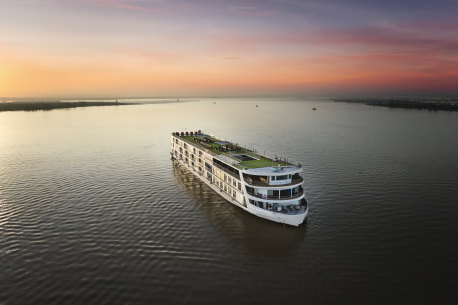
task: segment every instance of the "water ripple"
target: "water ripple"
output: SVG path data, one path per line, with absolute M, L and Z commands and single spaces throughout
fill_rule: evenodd
M 393 304 L 447 303 L 453 285 L 446 279 L 452 276 L 458 255 L 451 245 L 455 243 L 458 195 L 456 191 L 458 176 L 457 144 L 450 131 L 458 128 L 455 115 L 396 111 L 352 105 L 313 101 L 320 111 L 313 112 L 310 102 L 284 101 L 222 100 L 216 103 L 205 101 L 175 105 L 159 104 L 117 109 L 87 109 L 2 115 L 0 124 L 21 134 L 9 142 L 0 141 L 0 263 L 2 270 L 0 280 L 0 304 L 120 304 L 233 303 L 292 303 L 300 299 L 314 304 L 324 304 L 358 300 L 374 304 Z M 298 228 L 284 227 L 250 215 L 221 198 L 185 169 L 169 159 L 169 132 L 187 128 L 207 129 L 230 139 L 290 156 L 304 164 L 306 197 L 311 204 L 308 225 Z M 26 119 L 33 125 L 11 128 Z

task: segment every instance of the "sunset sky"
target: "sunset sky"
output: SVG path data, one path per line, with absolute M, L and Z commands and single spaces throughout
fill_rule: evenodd
M 203 0 L 0 0 L 0 96 L 6 97 L 155 96 L 335 96 L 343 95 L 361 96 L 458 96 L 458 0 L 377 1 L 373 0 L 267 0 L 261 1 Z

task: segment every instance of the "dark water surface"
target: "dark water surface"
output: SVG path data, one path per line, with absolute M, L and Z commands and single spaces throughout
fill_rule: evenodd
M 43 112 L 0 113 L 0 304 L 167 304 L 178 303 L 201 304 L 306 304 L 449 304 L 456 303 L 458 196 L 458 113 L 379 108 L 371 106 L 320 101 L 217 99 L 183 103 L 84 108 Z M 299 228 L 286 227 L 257 218 L 223 200 L 197 179 L 170 160 L 170 132 L 201 129 L 230 140 L 286 156 L 304 164 L 305 190 L 310 203 L 309 224 Z

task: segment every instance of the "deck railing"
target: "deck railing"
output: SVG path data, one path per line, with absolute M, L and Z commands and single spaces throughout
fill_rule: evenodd
M 249 147 L 246 145 L 241 145 L 237 143 L 234 141 L 228 140 L 225 138 L 218 137 L 212 134 L 207 133 L 203 130 L 202 133 L 214 138 L 228 141 L 248 150 L 254 154 L 256 156 L 267 158 L 272 160 L 276 160 L 281 162 L 285 162 L 291 164 L 291 165 L 295 165 L 300 168 L 302 167 L 302 163 L 298 161 L 291 159 L 292 158 L 283 157 L 280 155 L 264 151 L 263 153 L 259 152 L 253 147 Z
M 246 145 L 241 145 L 233 141 L 228 142 L 234 143 L 239 146 L 247 150 L 256 157 L 263 157 L 269 159 L 287 163 L 291 165 L 295 165 L 300 168 L 302 167 L 302 163 L 286 157 L 282 157 L 281 155 L 271 153 L 264 151 L 263 153 L 259 152 L 253 147 L 249 147 Z M 207 147 L 205 147 L 204 143 L 200 143 L 193 141 L 189 141 L 185 139 L 181 138 L 181 132 L 178 136 L 178 134 L 175 135 L 189 143 L 196 145 L 206 152 L 213 155 L 218 155 L 214 152 Z M 205 131 L 201 131 L 201 134 L 204 134 L 216 139 L 225 140 L 227 138 L 218 137 L 212 134 L 206 133 Z M 189 132 L 187 135 L 185 134 L 184 136 L 190 136 Z M 286 167 L 289 165 L 285 165 L 282 167 Z
M 285 206 L 279 205 L 274 205 L 269 208 L 266 209 L 262 207 L 260 207 L 252 203 L 249 204 L 253 205 L 261 209 L 267 210 L 272 212 L 284 214 L 291 214 L 289 215 L 297 214 L 301 214 L 306 212 L 307 210 L 307 204 L 305 200 L 305 204 L 295 205 L 289 205 Z
M 260 181 L 254 181 L 250 178 L 248 177 L 244 178 L 244 179 L 246 183 L 252 186 L 267 187 L 281 187 L 293 185 L 301 183 L 304 181 L 303 178 L 297 179 L 293 179 L 292 178 L 291 183 L 285 184 L 280 184 L 272 185 L 268 183 Z
M 262 199 L 275 200 L 285 200 L 298 198 L 304 194 L 304 190 L 301 190 L 301 191 L 295 194 L 291 195 L 283 195 L 277 196 L 260 194 L 255 192 L 251 192 L 247 191 L 248 194 L 255 197 Z

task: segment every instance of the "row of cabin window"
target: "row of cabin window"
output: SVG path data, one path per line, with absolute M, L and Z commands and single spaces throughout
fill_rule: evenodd
M 194 156 L 196 153 L 196 148 L 193 148 L 193 153 L 194 155 L 192 155 L 191 153 L 191 157 L 194 161 L 195 159 L 195 157 Z M 187 146 L 186 143 L 184 143 L 185 153 L 186 156 L 188 156 Z M 199 163 L 202 163 L 201 158 L 197 158 L 199 159 Z M 180 146 L 180 152 L 183 152 L 182 148 Z M 201 154 L 201 151 L 199 151 L 199 154 Z
M 182 146 L 186 149 L 187 149 L 187 145 L 188 147 L 187 143 L 181 142 L 181 144 L 179 140 L 178 142 L 178 139 L 175 138 L 175 143 L 178 145 L 182 144 Z M 197 148 L 193 147 L 193 153 L 196 154 L 196 149 Z M 203 154 L 201 153 L 203 152 L 199 150 L 199 155 Z
M 292 176 L 290 173 L 289 175 L 273 176 L 271 176 L 271 181 L 285 180 L 293 178 L 292 177 Z
M 213 168 L 213 174 L 215 174 L 216 169 L 219 173 L 224 173 L 224 181 L 225 180 L 226 182 L 226 175 L 228 178 L 230 182 L 231 180 L 231 178 L 234 182 L 234 184 L 237 180 L 237 179 L 232 177 L 228 174 L 225 173 L 224 172 L 224 171 L 221 170 L 214 167 Z M 222 175 L 221 178 L 222 179 L 223 179 Z M 240 185 L 240 182 L 239 183 Z
M 178 145 L 183 146 L 186 150 L 187 148 L 187 144 L 185 142 L 181 141 L 179 141 L 179 140 L 175 138 L 175 143 Z
M 213 176 L 213 183 L 214 183 L 219 187 L 225 191 L 226 193 L 230 195 L 232 195 L 233 198 L 236 198 L 236 191 L 230 187 L 226 186 L 228 185 L 226 184 L 221 181 L 217 179 Z M 232 190 L 232 194 L 231 194 L 231 190 Z
M 202 163 L 202 162 L 201 158 L 199 158 L 193 154 L 189 154 L 191 155 L 191 159 L 194 161 L 196 161 L 197 158 L 198 160 L 198 162 L 201 163 Z
M 227 193 L 233 197 L 235 198 L 236 196 L 236 191 L 232 189 L 225 184 L 221 181 L 219 181 L 213 177 L 214 182 Z M 230 184 L 231 184 L 231 182 L 234 187 L 237 187 L 237 181 L 226 174 L 224 172 L 224 181 Z M 216 174 L 216 168 L 213 168 L 213 174 L 215 174 L 221 178 L 222 180 L 223 178 L 223 173 L 219 170 L 218 169 Z M 241 184 L 242 183 L 238 182 L 238 188 L 241 192 Z M 191 165 L 194 166 L 194 162 L 192 160 Z M 186 143 L 184 143 L 184 146 L 186 150 Z M 189 162 L 188 158 L 186 158 L 186 162 Z M 199 162 L 201 162 L 200 158 L 199 157 Z M 187 151 L 185 151 L 185 152 L 187 156 Z M 190 156 L 193 158 L 194 160 L 194 156 Z M 195 147 L 194 149 L 194 154 L 195 152 Z M 232 194 L 231 195 L 231 190 L 232 190 Z M 177 139 L 177 143 L 178 145 L 178 141 Z M 200 166 L 199 169 L 201 170 Z
M 231 185 L 235 188 L 238 188 L 241 192 L 241 183 L 239 182 L 234 178 L 232 178 L 228 175 L 220 170 L 213 167 L 213 174 L 220 178 L 222 180 L 223 180 L 230 185 Z
M 223 180 L 234 187 L 234 188 L 237 187 L 237 182 L 238 184 L 238 188 L 241 192 L 241 183 L 239 182 L 234 178 L 233 178 L 222 171 L 213 167 L 213 174 L 219 177 L 219 178 Z
M 225 173 L 224 174 L 224 181 L 228 183 L 233 185 L 233 187 L 237 187 L 238 185 L 238 188 L 241 192 L 241 184 L 239 181 L 237 186 L 237 181 L 233 178 L 232 178 Z M 218 173 L 215 172 L 215 168 L 213 168 L 213 174 L 215 174 L 222 179 L 223 179 L 223 176 L 221 171 L 217 169 Z M 187 145 L 186 143 L 183 143 L 183 147 L 185 148 L 185 155 L 188 156 Z M 196 151 L 196 148 L 193 147 L 193 152 L 195 155 Z M 191 155 L 191 159 L 194 160 L 195 160 L 193 155 Z M 177 144 L 179 143 L 177 139 L 175 139 Z M 200 158 L 199 159 L 199 163 L 201 163 L 202 162 Z M 180 152 L 182 152 L 181 146 L 180 148 Z M 194 166 L 194 162 L 192 162 L 192 166 Z M 188 161 L 186 157 L 186 162 L 188 162 Z M 201 153 L 200 150 L 199 153 Z

